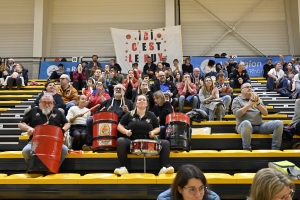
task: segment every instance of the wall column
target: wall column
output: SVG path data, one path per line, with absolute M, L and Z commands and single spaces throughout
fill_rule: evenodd
M 171 26 L 175 26 L 175 0 L 165 0 L 165 27 Z

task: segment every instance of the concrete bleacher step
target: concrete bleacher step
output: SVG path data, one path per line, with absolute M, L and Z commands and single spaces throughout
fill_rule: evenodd
M 13 113 L 20 113 L 25 112 L 23 111 L 27 108 L 22 107 L 24 108 L 20 107 L 22 108 L 5 108 L 5 111 L 1 111 L 1 110 L 0 108 L 0 112 Z
M 6 112 L 4 113 L 0 113 L 0 116 L 15 117 L 23 117 L 24 116 L 24 112 L 20 113 L 10 113 Z M 1 120 L 0 118 L 0 122 L 1 124 Z
M 11 99 L 16 100 L 28 100 L 26 99 L 31 98 L 34 96 L 32 95 L 23 95 L 20 94 L 16 95 L 0 95 L 0 100 L 13 100 Z
M 0 132 L 0 136 L 1 134 L 6 135 L 8 134 L 13 135 L 20 135 L 22 131 L 18 128 L 1 128 Z
M 1 123 L 0 121 L 0 130 L 1 132 L 1 128 L 18 128 L 18 123 Z
M 41 90 L 0 90 L 0 95 L 37 95 L 41 93 L 43 91 Z
M 2 116 L 4 117 L 0 117 L 0 123 L 17 123 L 21 121 L 22 117 L 6 117 Z

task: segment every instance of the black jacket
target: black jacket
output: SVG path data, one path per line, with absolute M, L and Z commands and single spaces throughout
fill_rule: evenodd
M 53 95 L 53 98 L 55 102 L 54 108 L 58 109 L 59 108 L 65 109 L 63 108 L 65 108 L 65 104 L 62 98 L 59 94 L 55 93 L 57 94 Z M 44 94 L 43 91 L 39 96 L 34 102 L 31 106 L 32 107 L 38 106 L 39 104 L 40 99 L 41 99 Z
M 243 83 L 247 82 L 249 80 L 249 76 L 246 70 L 243 70 L 241 74 L 238 73 L 238 70 L 234 70 L 232 73 L 232 78 L 236 84 L 237 84 L 241 85 L 238 80 L 240 78 L 244 79 L 243 80 Z

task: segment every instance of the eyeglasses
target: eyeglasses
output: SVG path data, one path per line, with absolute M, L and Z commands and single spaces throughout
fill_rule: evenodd
M 245 89 L 244 88 L 250 89 L 253 87 L 251 86 L 246 86 L 241 89 Z
M 114 90 L 121 90 L 123 88 L 114 88 Z
M 53 102 L 51 101 L 41 101 L 41 104 L 46 105 L 53 105 Z
M 165 77 L 165 75 L 159 75 L 159 77 Z
M 198 190 L 200 194 L 201 193 L 205 193 L 204 192 L 207 188 L 207 187 L 203 185 L 204 186 L 199 187 L 198 189 L 195 187 L 191 187 L 185 188 L 184 186 L 184 189 L 186 189 L 190 195 L 195 195 Z
M 291 189 L 289 194 L 285 196 L 282 198 L 277 198 L 275 199 L 284 200 L 288 200 L 292 199 L 295 193 L 295 191 Z

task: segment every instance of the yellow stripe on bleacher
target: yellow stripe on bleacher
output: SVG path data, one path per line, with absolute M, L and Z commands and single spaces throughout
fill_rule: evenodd
M 21 104 L 21 101 L 0 101 L 0 105 L 3 104 Z
M 201 125 L 206 126 L 225 125 L 236 125 L 236 121 L 207 121 L 197 122 L 193 121 L 192 125 Z M 285 125 L 289 124 L 293 121 L 291 120 L 281 120 Z M 267 122 L 272 120 L 263 120 L 263 122 Z
M 34 96 L 32 95 L 0 95 L 0 98 L 10 98 L 14 99 L 23 98 L 31 98 Z M 24 94 L 24 91 L 23 92 Z
M 270 114 L 266 116 L 262 116 L 263 119 L 273 119 L 286 118 L 288 117 L 287 114 Z M 233 119 L 237 118 L 235 116 L 231 114 L 232 115 L 226 115 L 225 114 L 224 119 Z
M 4 112 L 8 110 L 8 108 L 0 108 L 0 112 Z

